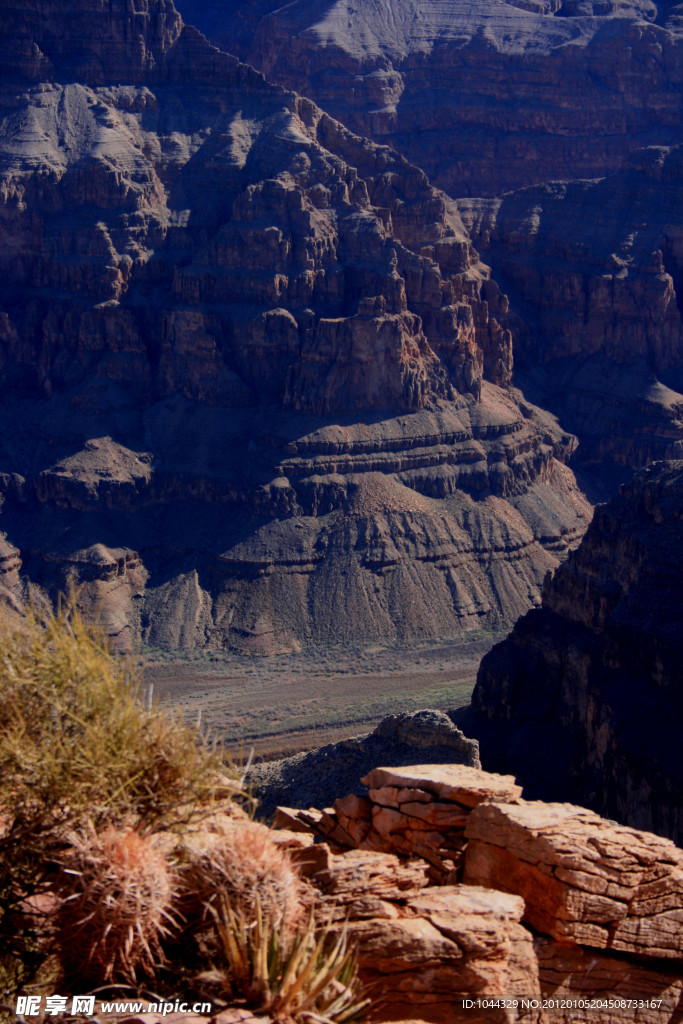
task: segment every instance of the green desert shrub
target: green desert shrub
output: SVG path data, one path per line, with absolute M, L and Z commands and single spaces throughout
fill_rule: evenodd
M 109 829 L 148 833 L 179 830 L 232 798 L 239 787 L 227 776 L 221 754 L 198 741 L 196 732 L 162 712 L 145 712 L 138 699 L 139 675 L 132 661 L 111 654 L 102 630 L 81 620 L 72 598 L 54 615 L 29 614 L 0 620 L 0 951 L 20 961 L 25 976 L 43 961 L 47 923 L 42 894 L 53 891 L 65 852 L 72 848 L 71 836 L 100 836 Z
M 176 826 L 198 810 L 237 789 L 225 775 L 221 755 L 198 743 L 196 731 L 161 713 L 147 714 L 137 700 L 140 680 L 132 661 L 111 655 L 102 631 L 83 622 L 71 602 L 42 622 L 33 613 L 21 620 L 0 621 L 0 805 L 14 826 L 20 821 L 33 831 L 40 822 L 50 829 L 56 820 L 77 820 L 84 811 L 95 825 L 136 818 L 147 828 Z

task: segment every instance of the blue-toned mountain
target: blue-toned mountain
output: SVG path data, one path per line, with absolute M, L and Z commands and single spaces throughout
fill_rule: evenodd
M 683 21 L 679 4 L 649 0 L 363 0 L 327 0 L 323 3 L 299 0 L 284 5 L 274 0 L 178 0 L 181 15 L 219 45 L 260 69 L 270 78 L 309 97 L 357 133 L 388 144 L 426 171 L 432 181 L 453 196 L 490 196 L 548 180 L 602 176 L 617 169 L 630 151 L 651 144 L 668 145 L 683 141 L 680 98 L 683 79 Z
M 162 647 L 225 646 L 265 652 L 321 641 L 440 636 L 510 621 L 537 599 L 542 578 L 585 527 L 587 505 L 564 464 L 575 440 L 509 388 L 514 334 L 505 299 L 470 243 L 453 204 L 399 155 L 353 135 L 309 101 L 266 82 L 260 74 L 210 45 L 162 0 L 23 5 L 3 0 L 0 159 L 0 376 L 3 386 L 1 475 L 6 591 L 19 600 L 30 584 L 53 595 L 73 577 L 84 585 L 83 603 L 103 606 L 111 633 L 124 642 L 133 634 Z

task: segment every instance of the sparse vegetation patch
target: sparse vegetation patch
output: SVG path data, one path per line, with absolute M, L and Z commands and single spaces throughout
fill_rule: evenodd
M 29 615 L 0 620 L 0 996 L 8 1004 L 20 993 L 81 992 L 104 985 L 149 984 L 160 994 L 174 992 L 180 979 L 188 992 L 210 992 L 211 998 L 274 1011 L 292 1021 L 314 1018 L 337 1024 L 355 1019 L 363 1006 L 356 993 L 354 964 L 344 936 L 314 924 L 311 890 L 297 873 L 287 854 L 275 846 L 268 829 L 249 820 L 239 780 L 226 768 L 224 756 L 171 713 L 145 709 L 138 698 L 141 680 L 132 662 L 110 654 L 102 631 L 83 622 L 71 599 L 54 615 Z

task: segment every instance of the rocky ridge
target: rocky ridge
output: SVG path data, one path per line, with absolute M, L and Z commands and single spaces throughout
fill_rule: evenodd
M 210 0 L 179 0 L 181 15 L 223 48 L 263 71 L 269 78 L 310 97 L 354 131 L 389 145 L 425 170 L 433 182 L 453 195 L 498 195 L 515 188 L 549 180 L 602 176 L 619 168 L 627 154 L 645 145 L 681 142 L 680 86 L 683 73 L 680 8 L 674 3 L 645 0 L 611 0 L 607 3 L 578 0 L 488 0 L 474 4 L 467 0 L 373 0 L 359 6 L 347 0 L 320 5 L 300 0 L 285 5 L 269 0 L 245 3 Z
M 617 497 L 599 507 L 580 547 L 545 586 L 542 606 L 520 620 L 507 640 L 493 648 L 482 661 L 466 728 L 480 739 L 483 763 L 492 769 L 501 764 L 518 774 L 528 793 L 547 799 L 572 799 L 624 823 L 654 831 L 681 843 L 683 787 L 680 756 L 680 725 L 683 715 L 680 686 L 683 658 L 680 630 L 680 582 L 683 571 L 683 541 L 681 513 L 683 506 L 683 461 L 656 464 L 637 475 L 631 484 L 622 486 Z
M 469 765 L 376 767 L 363 781 L 369 788 L 369 798 L 341 797 L 324 815 L 289 808 L 278 811 L 279 826 L 261 838 L 285 853 L 304 881 L 298 892 L 320 924 L 333 931 L 344 928 L 356 955 L 359 974 L 370 1000 L 365 1017 L 371 1024 L 448 1024 L 461 1019 L 498 1024 L 565 1024 L 596 1016 L 610 1024 L 679 1024 L 683 1015 L 682 959 L 683 851 L 666 839 L 609 822 L 580 806 L 524 800 L 514 778 L 485 772 Z M 220 1007 L 211 1015 L 165 1014 L 175 1024 L 275 1024 L 282 1015 L 251 1012 L 243 1002 Z M 223 844 L 234 844 L 241 828 L 266 832 L 233 807 L 229 817 L 216 813 L 196 839 L 217 854 Z M 440 846 L 458 850 L 447 877 L 439 877 L 435 857 Z M 152 1024 L 159 1012 L 128 1017 L 131 1024 Z M 399 842 L 402 854 L 388 850 Z
M 339 792 L 356 792 L 363 796 L 367 790 L 362 785 L 358 789 L 358 780 L 380 763 L 399 761 L 406 765 L 412 762 L 453 763 L 481 767 L 477 740 L 468 739 L 443 711 L 427 710 L 389 715 L 381 721 L 372 733 L 361 735 L 277 761 L 256 764 L 251 767 L 247 777 L 250 790 L 258 800 L 260 817 L 268 818 L 279 805 L 296 803 L 321 809 L 332 803 Z
M 130 6 L 85 0 L 63 20 L 54 4 L 38 3 L 33 12 L 3 0 L 1 210 L 0 379 L 9 396 L 2 410 L 2 529 L 11 555 L 3 579 L 6 592 L 19 601 L 31 585 L 53 596 L 72 579 L 83 584 L 83 605 L 102 608 L 111 636 L 124 645 L 135 635 L 158 647 L 226 646 L 262 654 L 314 641 L 440 636 L 510 621 L 538 599 L 541 579 L 583 532 L 588 505 L 564 465 L 576 442 L 510 388 L 513 335 L 506 300 L 471 246 L 454 207 L 402 158 L 353 135 L 309 101 L 266 83 L 261 75 L 211 46 L 162 0 Z

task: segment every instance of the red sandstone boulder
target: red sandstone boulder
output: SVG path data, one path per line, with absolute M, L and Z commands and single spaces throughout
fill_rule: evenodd
M 467 844 L 463 879 L 468 884 L 482 885 L 522 896 L 526 905 L 524 920 L 535 929 L 566 943 L 679 961 L 683 961 L 683 851 L 669 841 L 648 833 L 609 823 L 592 812 L 572 805 L 523 802 L 516 804 L 484 804 L 472 811 L 466 827 Z

